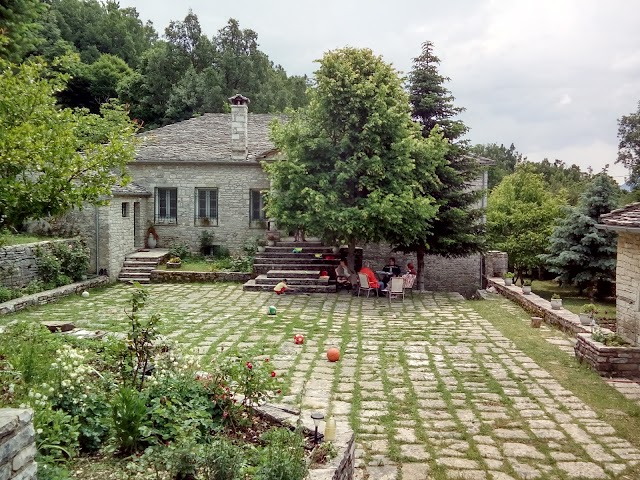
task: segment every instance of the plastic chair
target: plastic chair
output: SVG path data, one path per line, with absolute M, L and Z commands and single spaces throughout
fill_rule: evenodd
M 393 297 L 402 296 L 403 304 L 405 295 L 404 290 L 404 279 L 401 277 L 392 277 L 388 286 L 388 294 L 389 306 L 391 303 L 391 298 Z
M 360 296 L 361 289 L 362 290 L 366 290 L 367 292 L 367 296 L 368 298 L 371 291 L 375 291 L 376 295 L 378 294 L 378 290 L 375 288 L 370 286 L 368 277 L 364 274 L 360 273 L 358 273 L 359 283 L 358 292 L 358 296 Z
M 403 277 L 404 279 L 404 289 L 406 290 L 410 290 L 411 294 L 412 296 L 413 294 L 413 288 L 415 281 L 417 277 L 416 275 L 408 274 L 407 274 Z

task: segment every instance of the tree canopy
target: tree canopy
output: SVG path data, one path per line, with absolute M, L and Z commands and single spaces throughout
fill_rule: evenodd
M 611 285 L 615 278 L 616 260 L 616 245 L 617 239 L 615 233 L 596 229 L 600 216 L 616 208 L 620 192 L 619 185 L 604 172 L 595 176 L 581 197 L 579 205 L 570 209 L 567 214 L 554 229 L 549 241 L 548 253 L 540 256 L 548 270 L 558 274 L 558 280 L 563 283 L 576 285 L 581 292 L 587 288 L 593 295 L 605 295 L 610 293 Z
M 549 237 L 558 218 L 562 217 L 562 206 L 566 203 L 563 197 L 554 195 L 547 189 L 542 175 L 536 173 L 528 163 L 517 167 L 514 173 L 505 177 L 501 183 L 493 189 L 489 197 L 487 211 L 487 229 L 490 245 L 494 248 L 507 252 L 510 263 L 518 273 L 519 277 L 541 266 L 543 262 L 539 256 L 545 253 Z
M 126 183 L 125 165 L 133 159 L 135 149 L 133 136 L 137 128 L 129 119 L 126 111 L 115 104 L 103 105 L 101 115 L 92 114 L 85 110 L 60 109 L 56 104 L 55 94 L 64 88 L 67 77 L 48 68 L 45 63 L 27 62 L 17 66 L 0 60 L 0 150 L 2 157 L 0 164 L 0 225 L 19 229 L 25 220 L 60 214 L 74 207 L 80 207 L 86 202 L 97 203 L 101 196 L 110 194 L 112 186 L 117 182 Z
M 310 91 L 310 105 L 293 114 L 287 123 L 277 123 L 273 129 L 273 137 L 282 157 L 267 168 L 273 183 L 274 194 L 269 198 L 267 209 L 270 216 L 290 222 L 303 222 L 308 231 L 332 242 L 339 241 L 349 244 L 349 261 L 352 265 L 356 244 L 382 240 L 400 230 L 408 240 L 420 238 L 437 211 L 433 198 L 418 193 L 423 188 L 415 180 L 415 155 L 429 155 L 425 150 L 447 148 L 442 137 L 437 135 L 428 143 L 423 142 L 419 127 L 411 120 L 408 99 L 396 71 L 368 49 L 346 48 L 325 53 L 316 75 L 316 86 Z M 302 213 L 294 217 L 290 214 L 292 205 Z
M 618 135 L 619 141 L 617 163 L 623 164 L 629 171 L 630 176 L 628 182 L 634 189 L 640 189 L 640 103 L 639 101 L 637 111 L 628 115 L 622 116 L 618 121 Z

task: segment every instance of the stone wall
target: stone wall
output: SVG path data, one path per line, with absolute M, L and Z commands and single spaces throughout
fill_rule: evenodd
M 578 315 L 571 312 L 565 309 L 553 310 L 549 301 L 532 293 L 525 295 L 520 287 L 512 285 L 505 287 L 503 278 L 495 278 L 487 278 L 487 282 L 488 286 L 495 288 L 499 293 L 520 306 L 526 311 L 535 316 L 542 317 L 545 322 L 551 325 L 554 325 L 567 332 L 574 334 L 580 333 L 588 331 L 586 327 L 582 326 Z
M 31 480 L 37 478 L 37 465 L 34 459 L 36 454 L 35 433 L 33 425 L 33 411 L 29 409 L 0 409 L 0 480 Z
M 626 340 L 635 345 L 640 345 L 640 234 L 636 234 L 624 232 L 618 233 L 617 251 L 616 288 L 617 296 L 616 302 L 617 320 L 617 332 Z
M 606 346 L 599 342 L 594 341 L 590 333 L 579 333 L 577 336 L 577 342 L 574 348 L 576 357 L 581 363 L 584 362 L 603 376 L 607 376 L 637 378 L 640 376 L 640 347 L 620 346 Z
M 150 277 L 151 283 L 172 283 L 170 282 L 181 283 L 208 282 L 239 282 L 243 283 L 256 276 L 251 273 L 239 272 L 198 272 L 178 270 L 162 270 L 158 269 L 152 271 Z
M 347 428 L 338 428 L 336 434 L 336 439 L 332 443 L 336 447 L 337 453 L 336 457 L 325 465 L 310 469 L 307 480 L 353 480 L 355 471 L 355 435 L 353 431 Z M 302 420 L 304 430 L 307 435 L 311 434 L 312 430 L 312 425 L 309 418 L 300 418 L 298 414 L 293 413 L 288 409 L 284 410 L 275 405 L 266 404 L 255 408 L 257 413 L 278 423 L 288 425 L 292 427 L 296 426 L 299 419 Z
M 435 291 L 457 292 L 469 298 L 482 286 L 482 256 L 478 254 L 459 258 L 446 258 L 441 256 L 431 255 L 425 256 L 424 286 L 426 290 Z M 417 263 L 415 255 L 408 255 L 392 252 L 391 246 L 382 244 L 367 244 L 363 249 L 363 259 L 364 263 L 368 262 L 373 270 L 380 270 L 387 262 L 389 257 L 395 257 L 397 263 L 405 272 L 407 263 L 413 263 L 417 269 Z
M 38 278 L 36 255 L 37 248 L 48 249 L 53 243 L 65 242 L 69 244 L 75 243 L 77 239 L 64 239 L 33 243 L 18 245 L 8 246 L 0 248 L 0 284 L 9 287 L 23 287 L 33 280 L 37 280 Z
M 103 276 L 98 277 L 74 283 L 42 292 L 17 298 L 0 304 L 0 315 L 11 313 L 24 309 L 28 307 L 51 303 L 65 296 L 74 294 L 78 294 L 87 289 L 103 286 L 107 285 L 110 281 L 108 277 Z
M 508 272 L 508 255 L 506 252 L 496 251 L 488 251 L 485 255 L 485 275 L 488 277 L 496 277 L 500 278 L 504 277 L 504 274 Z
M 251 225 L 249 216 L 250 204 L 250 190 L 269 190 L 270 183 L 260 164 L 247 161 L 230 164 L 189 164 L 179 165 L 131 163 L 128 167 L 136 183 L 155 193 L 155 188 L 177 188 L 177 225 L 156 225 L 156 230 L 159 236 L 158 247 L 169 248 L 174 241 L 186 242 L 194 252 L 200 250 L 200 236 L 204 230 L 214 235 L 214 244 L 224 245 L 233 252 L 240 250 L 247 239 L 253 237 L 263 238 L 267 225 Z M 218 224 L 214 226 L 199 226 L 195 220 L 195 188 L 209 188 L 218 190 Z M 153 220 L 155 207 L 153 198 L 148 201 L 145 214 L 148 219 Z
M 75 210 L 67 214 L 67 219 L 74 224 L 75 228 L 79 229 L 90 251 L 90 262 L 89 273 L 106 273 L 113 281 L 117 278 L 126 255 L 135 252 L 137 248 L 144 246 L 144 237 L 146 230 L 146 203 L 150 201 L 144 197 L 116 196 L 111 198 L 108 205 L 97 207 L 90 207 L 80 210 Z M 123 216 L 123 203 L 127 204 L 127 216 Z M 136 210 L 140 212 L 138 216 L 133 215 Z M 99 258 L 96 265 L 96 254 Z

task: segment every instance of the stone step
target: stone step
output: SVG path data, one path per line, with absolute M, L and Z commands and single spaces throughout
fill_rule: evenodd
M 319 278 L 321 271 L 319 270 L 271 270 L 266 273 L 267 278 L 277 278 L 281 279 L 284 278 L 288 279 L 293 278 Z
M 157 266 L 159 263 L 159 261 L 153 260 L 146 260 L 128 259 L 128 258 L 123 262 L 123 266 Z
M 339 265 L 339 259 L 324 259 L 310 258 L 288 257 L 282 257 L 280 256 L 276 258 L 261 258 L 257 257 L 255 263 L 262 264 L 266 264 L 271 263 L 295 265 L 298 264 L 307 264 L 314 265 L 312 264 L 323 265 Z
M 329 279 L 325 278 L 321 279 L 317 277 L 313 278 L 292 278 L 284 276 L 279 278 L 275 277 L 269 277 L 266 275 L 260 275 L 255 278 L 255 284 L 260 285 L 270 285 L 272 288 L 283 279 L 287 279 L 287 284 L 292 285 L 329 285 Z
M 145 272 L 150 272 L 156 269 L 157 265 L 142 266 L 134 265 L 124 265 L 121 271 Z
M 330 284 L 328 285 L 295 285 L 295 292 L 291 292 L 291 294 L 300 293 L 336 293 L 336 284 Z M 253 279 L 246 282 L 243 286 L 243 291 L 263 291 L 272 292 L 275 297 L 276 294 L 272 291 L 275 284 L 269 285 L 257 284 Z
M 141 284 L 149 284 L 151 279 L 147 278 L 134 278 L 127 276 L 119 276 L 118 279 L 121 282 L 132 282 L 136 281 Z
M 294 253 L 289 250 L 285 252 L 272 252 L 270 251 L 261 253 L 257 253 L 255 259 L 285 258 L 310 259 L 315 259 L 322 260 L 324 257 L 315 257 L 316 253 L 312 252 L 308 252 Z M 335 259 L 339 259 L 339 256 L 337 256 L 332 253 L 320 253 L 320 255 L 327 256 L 331 256 Z
M 331 276 L 335 276 L 335 268 L 338 264 L 308 264 L 300 263 L 302 264 L 279 263 L 265 263 L 261 264 L 254 264 L 254 272 L 258 274 L 266 274 L 272 270 L 280 271 L 285 270 L 315 270 L 326 271 Z
M 310 248 L 319 248 L 326 249 L 330 251 L 332 247 L 326 247 L 319 241 L 296 242 L 290 241 L 277 241 L 275 247 L 267 247 L 270 248 L 275 248 L 284 247 L 291 248 L 295 247 Z
M 150 272 L 146 271 L 139 271 L 124 269 L 120 272 L 120 276 L 122 276 L 134 278 L 150 278 Z

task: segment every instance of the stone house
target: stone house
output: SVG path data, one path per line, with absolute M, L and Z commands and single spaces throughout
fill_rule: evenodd
M 248 238 L 263 237 L 269 226 L 264 210 L 264 193 L 271 187 L 261 162 L 275 159 L 277 152 L 269 137 L 269 125 L 278 115 L 249 113 L 249 99 L 238 94 L 229 99 L 231 112 L 222 114 L 207 114 L 143 133 L 136 157 L 127 167 L 134 182 L 126 186 L 115 188 L 109 206 L 81 212 L 83 227 L 91 247 L 93 271 L 106 273 L 115 280 L 127 254 L 145 246 L 148 226 L 153 225 L 158 235 L 157 246 L 166 248 L 177 242 L 188 244 L 193 251 L 200 250 L 200 237 L 206 232 L 213 235 L 213 242 L 232 251 L 240 250 Z M 428 261 L 425 282 L 428 289 L 458 291 L 468 296 L 481 286 L 483 262 L 480 254 L 452 260 L 432 256 Z M 389 247 L 382 245 L 365 245 L 365 260 L 384 264 L 390 253 Z M 487 169 L 469 188 L 487 189 Z M 399 257 L 400 262 L 416 261 L 410 257 Z M 486 207 L 486 195 L 479 206 Z
M 640 345 L 640 202 L 631 204 L 601 216 L 598 228 L 616 232 L 618 236 L 617 247 L 616 290 L 617 332 L 626 340 L 636 345 Z

